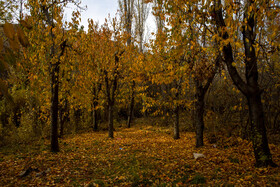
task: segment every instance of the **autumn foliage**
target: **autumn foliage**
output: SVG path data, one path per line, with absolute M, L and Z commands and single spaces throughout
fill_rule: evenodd
M 279 25 L 279 4 L 275 1 L 258 1 L 246 0 L 238 2 L 227 0 L 199 1 L 159 0 L 147 1 L 119 0 L 119 17 L 108 17 L 101 26 L 89 18 L 87 29 L 80 25 L 80 15 L 84 8 L 78 0 L 32 0 L 19 3 L 11 1 L 0 2 L 0 139 L 0 185 L 39 185 L 140 186 L 164 185 L 168 186 L 207 185 L 231 185 L 250 186 L 279 185 L 280 144 L 279 139 L 280 102 Z M 157 30 L 149 40 L 144 41 L 145 25 L 149 6 L 156 22 Z M 65 8 L 71 4 L 75 7 L 70 21 L 65 21 Z

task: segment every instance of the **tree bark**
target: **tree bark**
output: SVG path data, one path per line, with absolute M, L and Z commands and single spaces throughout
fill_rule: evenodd
M 62 138 L 63 134 L 64 127 L 63 114 L 64 116 L 63 107 L 62 105 L 59 112 L 60 124 L 59 138 Z
M 196 147 L 200 147 L 204 145 L 203 139 L 204 123 L 203 117 L 204 113 L 204 99 L 205 93 L 202 85 L 199 80 L 195 80 L 196 84 L 195 102 L 194 105 L 194 126 L 196 129 Z
M 59 64 L 51 64 L 50 66 L 51 72 L 50 70 L 51 82 L 51 151 L 54 152 L 59 152 L 58 135 L 58 100 L 59 78 Z
M 274 166 L 276 165 L 272 162 L 272 157 L 268 144 L 265 125 L 264 120 L 264 116 L 263 107 L 261 101 L 261 95 L 262 94 L 259 93 L 252 95 L 251 94 L 248 98 L 247 96 L 249 108 L 249 112 L 251 124 L 251 137 L 253 145 L 254 153 L 255 158 L 257 167 L 264 167 L 269 165 Z
M 204 145 L 203 137 L 204 125 L 204 101 L 205 95 L 207 92 L 215 76 L 217 68 L 218 68 L 221 60 L 221 55 L 220 57 L 219 53 L 215 60 L 215 68 L 214 68 L 211 76 L 209 77 L 208 78 L 206 83 L 203 87 L 202 81 L 196 78 L 195 78 L 194 82 L 195 82 L 195 94 L 194 113 L 194 125 L 193 125 L 196 129 L 196 147 L 200 147 Z
M 108 73 L 105 69 L 104 73 L 105 75 L 105 82 L 107 98 L 108 110 L 108 132 L 109 138 L 114 138 L 113 133 L 114 128 L 113 125 L 113 109 L 115 101 L 115 94 L 117 87 L 117 75 L 115 75 L 111 85 L 109 83 Z M 115 57 L 115 61 L 118 62 L 119 60 L 119 59 L 116 55 Z
M 93 109 L 92 113 L 93 125 L 93 129 L 94 131 L 98 131 L 98 121 L 97 108 L 96 110 L 97 103 L 95 102 L 93 102 Z
M 180 138 L 179 129 L 179 115 L 180 109 L 179 111 L 179 106 L 176 106 L 175 109 L 174 113 L 175 113 L 174 129 L 174 139 L 179 139 Z
M 80 106 L 79 104 L 77 108 L 74 108 L 74 116 L 75 120 L 74 118 L 75 122 L 75 132 L 76 132 L 81 129 L 81 125 L 80 124 L 82 115 L 82 111 L 80 107 Z
M 200 97 L 198 97 L 196 102 L 195 103 L 194 121 L 196 129 L 196 147 L 200 147 L 204 145 L 203 137 L 204 125 L 203 115 L 204 113 L 204 100 Z
M 60 60 L 61 56 L 63 56 L 65 50 L 66 44 L 66 40 L 62 42 L 62 43 L 60 46 L 61 50 L 60 54 L 58 56 L 58 61 L 54 64 L 50 64 L 50 68 L 51 86 L 51 110 L 50 108 L 51 116 L 51 151 L 54 152 L 59 152 L 58 137 L 58 112 L 59 106 L 58 108 L 59 102 L 58 96 L 59 88 L 59 72 Z M 51 48 L 51 56 L 54 57 L 55 52 L 55 48 L 54 44 Z M 54 37 L 52 33 L 51 31 L 51 36 Z

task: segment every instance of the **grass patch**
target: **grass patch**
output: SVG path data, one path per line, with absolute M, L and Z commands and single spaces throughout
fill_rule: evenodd
M 198 173 L 198 174 L 195 175 L 191 180 L 191 184 L 205 184 L 206 182 L 206 178 L 202 175 Z

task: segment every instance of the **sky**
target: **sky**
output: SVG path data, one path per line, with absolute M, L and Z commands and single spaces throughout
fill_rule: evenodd
M 105 18 L 108 18 L 109 13 L 111 18 L 112 18 L 116 16 L 119 7 L 118 0 L 81 0 L 82 4 L 80 5 L 83 7 L 87 6 L 87 9 L 82 11 L 81 16 L 81 21 L 80 25 L 84 26 L 85 30 L 87 30 L 88 21 L 86 21 L 90 18 L 94 20 L 92 21 L 99 22 L 99 25 L 101 25 L 105 22 Z M 149 15 L 146 26 L 146 38 L 150 38 L 151 34 L 149 33 L 154 32 L 155 32 L 155 20 L 153 16 Z M 67 20 L 70 21 L 71 19 L 72 12 L 75 8 L 72 6 L 68 6 L 68 7 L 65 12 L 66 14 Z
M 110 15 L 110 17 L 115 17 L 118 9 L 118 0 L 82 0 L 81 3 L 82 1 L 81 7 L 87 7 L 85 11 L 84 9 L 81 14 L 81 25 L 84 25 L 86 29 L 87 28 L 88 22 L 87 20 L 90 18 L 94 20 L 92 21 L 98 21 L 100 25 L 104 23 L 105 18 L 108 18 L 109 13 Z M 70 20 L 72 11 L 75 9 L 73 6 L 68 6 L 70 7 L 66 9 L 66 12 L 67 20 Z

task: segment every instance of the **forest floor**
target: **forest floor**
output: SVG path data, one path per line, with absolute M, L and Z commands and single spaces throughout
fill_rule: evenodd
M 219 141 L 215 144 L 211 144 L 206 140 L 206 145 L 202 148 L 195 148 L 194 139 L 194 133 L 182 132 L 180 140 L 174 140 L 172 137 L 171 129 L 142 125 L 138 125 L 129 129 L 122 128 L 117 130 L 114 135 L 115 139 L 109 139 L 106 131 L 98 132 L 91 132 L 74 135 L 69 135 L 60 140 L 60 152 L 56 154 L 49 152 L 49 141 L 39 142 L 35 145 L 25 145 L 23 149 L 19 144 L 17 149 L 0 148 L 0 186 L 119 186 L 181 186 L 198 185 L 202 184 L 208 186 L 236 186 L 280 186 L 280 168 L 254 168 L 254 161 L 253 152 L 251 143 L 240 138 L 225 138 Z M 270 145 L 271 151 L 273 155 L 273 160 L 280 166 L 280 145 Z M 203 153 L 205 157 L 195 159 L 193 153 Z

